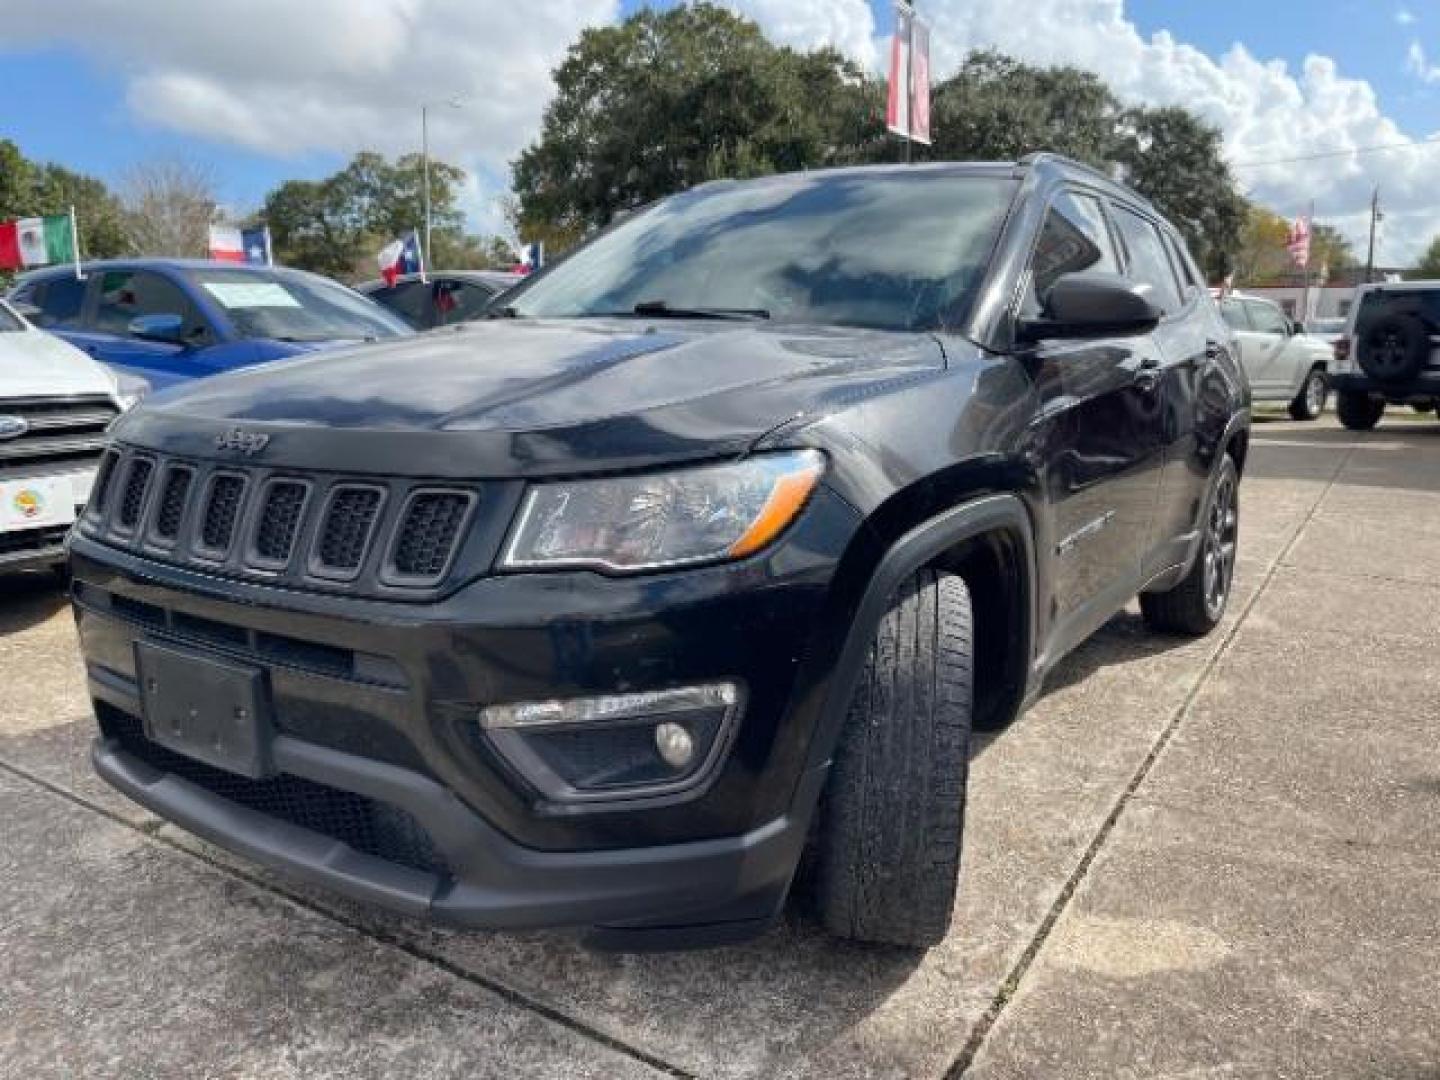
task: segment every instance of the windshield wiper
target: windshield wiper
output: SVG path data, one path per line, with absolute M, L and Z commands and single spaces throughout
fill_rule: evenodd
M 672 307 L 665 299 L 640 301 L 633 307 L 632 312 L 635 316 L 648 317 L 711 319 L 752 319 L 761 320 L 770 318 L 770 311 L 760 308 L 690 307 Z

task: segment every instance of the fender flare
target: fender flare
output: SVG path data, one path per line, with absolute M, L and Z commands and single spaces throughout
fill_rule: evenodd
M 1023 546 L 1024 567 L 1022 609 L 1025 671 L 1030 672 L 1035 649 L 1036 605 L 1038 568 L 1031 517 L 1023 501 L 1016 495 L 1003 493 L 980 497 L 925 521 L 908 531 L 887 549 L 873 571 L 856 608 L 827 689 L 816 729 L 811 738 L 805 773 L 827 766 L 833 756 L 866 654 L 896 591 L 907 578 L 948 550 L 969 539 L 997 531 L 1013 534 Z

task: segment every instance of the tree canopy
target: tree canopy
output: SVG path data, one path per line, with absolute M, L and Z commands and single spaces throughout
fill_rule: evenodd
M 1430 243 L 1416 265 L 1405 274 L 1408 280 L 1427 280 L 1440 279 L 1440 236 L 1436 236 Z
M 713 178 L 898 159 L 902 151 L 884 132 L 884 85 L 829 48 L 804 53 L 767 42 L 756 24 L 704 1 L 660 12 L 644 9 L 616 26 L 585 31 L 555 72 L 557 94 L 545 114 L 540 137 L 514 162 L 515 223 L 521 234 L 563 247 L 635 206 Z M 971 53 L 956 72 L 933 87 L 933 148 L 916 148 L 920 160 L 1009 160 L 1037 150 L 1057 151 L 1110 172 L 1122 167 L 1130 183 L 1172 218 L 1212 274 L 1222 273 L 1244 222 L 1244 205 L 1224 162 L 1219 132 L 1183 108 L 1127 108 L 1099 77 L 1073 67 L 1036 67 L 991 51 Z
M 130 249 L 121 203 L 99 179 L 50 163 L 37 162 L 26 158 L 13 141 L 0 139 L 0 220 L 68 213 L 71 206 L 75 207 L 82 255 L 87 258 L 108 258 L 128 253 Z

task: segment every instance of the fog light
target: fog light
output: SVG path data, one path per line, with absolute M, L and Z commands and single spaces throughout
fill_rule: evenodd
M 549 801 L 582 802 L 672 794 L 701 786 L 714 772 L 732 738 L 743 694 L 734 683 L 716 683 L 662 690 L 487 706 L 479 711 L 479 730 L 493 749 Z
M 655 745 L 662 759 L 672 767 L 678 769 L 683 768 L 691 762 L 694 752 L 693 740 L 684 726 L 671 722 L 664 722 L 655 728 Z

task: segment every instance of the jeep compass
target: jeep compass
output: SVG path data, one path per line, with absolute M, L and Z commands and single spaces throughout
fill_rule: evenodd
M 396 911 L 474 927 L 584 926 L 606 947 L 636 948 L 734 940 L 761 931 L 780 912 L 801 864 L 822 923 L 839 936 L 929 946 L 947 932 L 959 872 L 970 731 L 1007 722 L 1037 694 L 1049 668 L 1135 597 L 1157 631 L 1203 635 L 1222 618 L 1234 573 L 1250 399 L 1233 340 L 1177 230 L 1139 196 L 1084 167 L 1043 154 L 1018 163 L 867 167 L 707 184 L 634 213 L 508 295 L 490 319 L 217 377 L 153 400 L 121 419 L 72 543 L 74 602 L 98 725 L 94 767 L 127 796 L 215 844 L 312 884 Z

